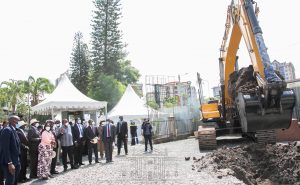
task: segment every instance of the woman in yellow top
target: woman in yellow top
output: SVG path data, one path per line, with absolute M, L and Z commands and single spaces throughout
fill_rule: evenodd
M 45 122 L 44 128 L 42 131 L 42 136 L 41 142 L 38 149 L 39 150 L 38 161 L 38 177 L 44 180 L 46 180 L 50 177 L 52 177 L 50 173 L 51 163 L 53 156 L 53 146 L 56 144 L 54 136 L 50 130 L 50 120 Z

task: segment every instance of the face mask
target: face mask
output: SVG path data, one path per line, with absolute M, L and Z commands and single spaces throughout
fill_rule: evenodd
M 20 126 L 19 121 L 16 125 L 16 128 L 20 128 Z
M 55 123 L 52 127 L 53 130 L 56 129 L 56 125 Z
M 68 127 L 69 123 L 66 123 L 65 126 Z
M 39 123 L 37 123 L 36 122 L 35 127 L 39 127 Z
M 81 120 L 78 120 L 78 124 L 81 124 Z
M 50 126 L 47 126 L 45 129 L 48 131 L 50 131 Z
M 95 124 L 95 122 L 92 122 L 93 127 Z

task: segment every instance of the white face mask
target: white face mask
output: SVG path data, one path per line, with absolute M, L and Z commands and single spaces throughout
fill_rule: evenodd
M 78 124 L 81 124 L 81 120 L 78 120 Z
M 52 126 L 53 130 L 56 129 L 56 124 L 55 124 Z
M 50 127 L 48 125 L 46 128 L 47 131 L 50 131 Z
M 36 122 L 35 127 L 39 127 L 39 123 L 37 123 Z

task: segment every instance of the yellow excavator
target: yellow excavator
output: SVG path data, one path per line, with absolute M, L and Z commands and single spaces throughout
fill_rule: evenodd
M 216 137 L 226 134 L 235 133 L 239 133 L 244 136 L 253 138 L 258 143 L 262 145 L 276 142 L 275 129 L 284 129 L 289 128 L 291 123 L 293 110 L 296 99 L 293 91 L 286 88 L 287 85 L 284 79 L 272 67 L 262 33 L 262 30 L 258 22 L 257 17 L 259 10 L 257 4 L 252 0 L 233 0 L 228 7 L 224 34 L 220 50 L 219 64 L 220 70 L 221 98 L 221 108 L 220 121 L 200 126 L 198 130 L 195 134 L 199 141 L 199 149 L 214 149 L 217 145 Z M 246 68 L 238 69 L 237 60 L 237 53 L 242 36 L 245 41 L 251 62 L 250 66 Z

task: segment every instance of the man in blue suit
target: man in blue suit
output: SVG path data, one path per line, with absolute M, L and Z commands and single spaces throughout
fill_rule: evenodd
M 20 170 L 20 141 L 17 134 L 16 129 L 16 125 L 19 120 L 20 122 L 20 118 L 18 116 L 12 115 L 14 116 L 10 116 L 9 121 L 9 126 L 8 126 L 2 130 L 0 137 L 0 143 L 1 147 L 0 158 L 1 167 L 3 171 L 6 185 L 16 185 L 17 183 L 18 178 Z

